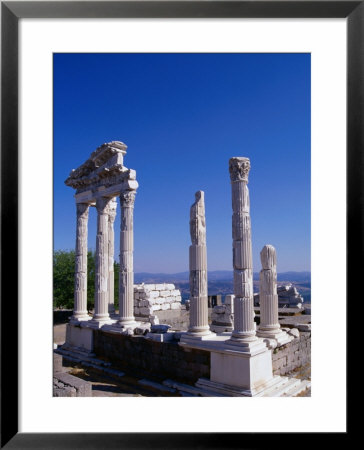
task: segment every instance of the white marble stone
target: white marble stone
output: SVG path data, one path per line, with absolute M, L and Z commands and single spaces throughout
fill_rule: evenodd
M 134 314 L 134 283 L 133 260 L 134 241 L 133 236 L 133 215 L 136 190 L 128 190 L 120 193 L 121 220 L 120 229 L 120 258 L 119 281 L 119 311 L 118 326 L 127 329 L 136 325 Z
M 206 247 L 206 229 L 205 214 L 204 191 L 198 191 L 195 195 L 195 201 L 190 210 L 190 232 L 192 244 L 189 249 L 190 289 L 190 322 L 187 334 L 191 337 L 198 337 L 211 335 L 211 331 L 209 327 L 208 320 L 207 262 Z
M 176 310 L 181 309 L 181 299 L 180 290 L 176 289 L 174 284 L 151 284 L 151 285 L 142 283 L 134 286 L 134 306 L 138 308 L 138 318 L 143 318 L 148 317 L 159 311 L 163 311 L 171 309 Z M 157 287 L 162 289 L 157 290 Z
M 252 344 L 257 339 L 255 331 L 254 316 L 253 293 L 252 253 L 249 192 L 247 185 L 250 168 L 250 162 L 249 158 L 241 157 L 234 157 L 229 160 L 229 168 L 232 191 L 232 206 L 233 210 L 232 223 L 233 249 L 234 289 L 234 327 L 231 338 L 230 343 L 233 344 L 241 343 L 249 352 Z
M 80 204 L 76 204 L 77 212 L 76 244 L 75 255 L 75 280 L 74 303 L 73 315 L 70 321 L 77 322 L 92 319 L 88 314 L 87 307 L 87 255 L 88 251 L 87 246 L 88 233 L 87 232 L 88 228 L 89 204 L 78 203 Z
M 278 301 L 277 286 L 276 253 L 275 248 L 270 245 L 265 245 L 260 253 L 262 268 L 260 275 L 259 293 L 260 303 L 260 324 L 257 333 L 258 336 L 265 339 L 269 348 L 273 348 L 278 345 L 279 346 L 283 345 L 291 341 L 293 338 L 281 329 L 278 319 Z M 276 345 L 271 341 L 276 340 Z
M 121 246 L 120 257 L 120 264 L 119 309 L 121 314 L 119 320 L 120 326 L 133 324 L 134 297 L 133 292 L 133 216 L 132 212 L 135 193 L 138 186 L 135 171 L 124 166 L 124 157 L 127 147 L 123 142 L 113 141 L 99 146 L 84 163 L 76 169 L 72 170 L 65 183 L 76 190 L 75 198 L 78 210 L 76 242 L 75 299 L 73 322 L 83 322 L 89 318 L 86 311 L 87 301 L 87 223 L 88 207 L 95 204 L 98 212 L 97 225 L 95 283 L 95 312 L 89 326 L 97 328 L 114 322 L 110 319 L 110 313 L 114 313 L 114 233 L 113 226 L 116 210 L 116 204 L 115 197 L 122 196 L 122 215 L 120 237 Z
M 109 213 L 108 230 L 108 246 L 109 268 L 108 289 L 109 293 L 109 304 L 108 306 L 110 315 L 115 313 L 114 298 L 114 221 L 115 223 L 117 204 L 116 199 L 112 199 L 109 203 L 109 208 L 108 215 Z
M 95 310 L 92 321 L 92 326 L 99 327 L 104 324 L 111 323 L 111 319 L 109 313 L 109 294 L 108 290 L 109 264 L 108 231 L 109 224 L 108 226 L 109 219 L 108 210 L 110 198 L 100 197 L 96 199 L 97 219 L 96 253 L 95 268 Z

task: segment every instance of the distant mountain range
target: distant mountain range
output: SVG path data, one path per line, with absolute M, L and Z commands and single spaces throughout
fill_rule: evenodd
M 189 271 L 171 274 L 159 273 L 134 273 L 134 283 L 144 283 L 148 284 L 161 283 L 171 283 L 175 284 L 176 289 L 180 289 L 183 303 L 189 298 Z M 277 278 L 278 284 L 286 284 L 291 283 L 295 285 L 299 292 L 303 297 L 306 304 L 311 302 L 311 272 L 291 272 L 282 272 L 277 274 Z M 220 295 L 224 298 L 226 294 L 233 294 L 233 271 L 208 271 L 208 295 Z M 259 272 L 253 273 L 253 282 L 254 292 L 258 292 L 259 288 Z
M 172 274 L 160 273 L 151 273 L 143 272 L 134 274 L 134 283 L 162 283 L 171 282 L 169 283 L 178 282 L 189 281 L 189 271 L 181 272 Z M 291 271 L 289 272 L 282 272 L 277 274 L 277 281 L 286 281 L 302 283 L 311 281 L 311 272 L 297 272 Z M 220 270 L 218 271 L 208 271 L 208 281 L 233 281 L 233 271 Z M 259 272 L 253 272 L 253 280 L 259 280 Z

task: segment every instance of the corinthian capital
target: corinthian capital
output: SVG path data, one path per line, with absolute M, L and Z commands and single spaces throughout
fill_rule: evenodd
M 241 181 L 248 182 L 248 177 L 250 169 L 250 162 L 249 158 L 243 157 L 234 157 L 229 159 L 229 170 L 230 174 L 231 182 L 236 182 Z
M 112 224 L 115 221 L 117 208 L 117 203 L 116 199 L 112 199 L 109 203 L 108 205 L 108 209 L 109 219 Z
M 134 206 L 136 191 L 134 190 L 127 190 L 129 191 L 125 191 L 121 192 L 120 197 L 120 202 L 122 207 L 132 207 Z

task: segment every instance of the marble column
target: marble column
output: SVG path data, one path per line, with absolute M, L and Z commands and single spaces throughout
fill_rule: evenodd
M 252 247 L 251 238 L 250 206 L 249 197 L 249 191 L 247 186 L 250 167 L 250 162 L 249 158 L 241 157 L 234 157 L 229 160 L 229 168 L 232 190 L 232 207 L 233 211 L 232 222 L 233 252 L 234 286 L 234 328 L 232 334 L 231 341 L 238 343 L 245 344 L 257 340 L 254 319 L 253 282 Z
M 112 199 L 109 204 L 109 209 L 108 232 L 108 249 L 109 265 L 108 288 L 109 297 L 108 310 L 110 315 L 115 313 L 114 288 L 114 223 L 116 215 L 117 203 L 116 199 Z
M 74 308 L 73 315 L 71 319 L 73 321 L 82 321 L 90 319 L 87 309 L 87 269 L 88 237 L 88 227 L 89 205 L 85 203 L 76 203 L 77 213 L 76 239 L 75 258 L 75 278 L 74 301 Z
M 276 261 L 276 252 L 273 246 L 269 245 L 265 245 L 260 254 L 262 266 L 262 270 L 260 272 L 259 297 L 260 301 L 260 323 L 259 328 L 260 332 L 256 333 L 259 335 L 263 332 L 280 332 L 280 326 L 278 320 L 278 305 L 277 284 Z
M 274 247 L 270 245 L 265 245 L 260 253 L 262 268 L 260 272 L 259 297 L 260 301 L 260 323 L 257 335 L 262 338 L 274 339 L 277 341 L 275 345 L 283 345 L 293 339 L 285 331 L 281 330 L 278 318 L 278 306 L 277 283 L 276 256 L 276 251 Z
M 204 191 L 198 191 L 195 195 L 195 203 L 191 206 L 190 213 L 190 232 L 192 244 L 189 248 L 190 292 L 190 324 L 188 334 L 195 336 L 202 336 L 211 334 L 208 322 L 208 300 L 207 277 L 206 231 L 204 195 Z
M 105 323 L 110 323 L 110 318 L 108 310 L 109 299 L 108 288 L 109 264 L 108 238 L 109 216 L 109 206 L 110 198 L 99 197 L 96 199 L 97 219 L 96 254 L 95 269 L 95 310 L 92 322 L 101 325 Z
M 134 283 L 133 260 L 133 216 L 136 191 L 134 190 L 129 190 L 121 193 L 120 197 L 121 215 L 120 246 L 120 260 L 119 283 L 119 314 L 118 325 L 125 328 L 135 326 L 134 307 Z

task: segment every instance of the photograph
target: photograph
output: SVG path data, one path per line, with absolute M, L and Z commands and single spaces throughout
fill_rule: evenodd
M 282 444 L 282 439 L 294 439 L 308 445 L 333 438 L 337 444 L 350 436 L 348 350 L 350 302 L 363 271 L 359 255 L 363 234 L 364 2 L 338 1 L 181 0 L 49 1 L 1 1 L 1 367 L 1 394 L 0 447 L 19 449 L 256 448 Z M 333 340 L 333 323 L 341 329 Z
M 53 397 L 311 397 L 311 53 L 56 53 L 53 60 Z

